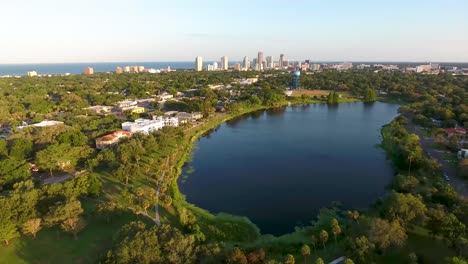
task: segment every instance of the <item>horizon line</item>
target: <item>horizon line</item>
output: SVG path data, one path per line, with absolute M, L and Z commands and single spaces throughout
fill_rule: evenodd
M 91 64 L 122 63 L 122 64 L 129 63 L 181 63 L 194 62 L 191 60 L 163 60 L 159 61 L 101 61 L 89 62 L 91 61 L 85 62 L 37 62 L 15 63 L 0 63 L 0 65 L 30 65 L 34 64 L 38 65 L 57 64 L 87 64 L 87 63 Z M 415 60 L 411 61 L 397 60 L 313 60 L 307 59 L 311 62 L 318 63 L 324 63 L 347 62 L 355 63 L 360 62 L 370 62 L 375 63 L 379 62 L 394 63 L 468 63 L 468 61 L 445 61 Z M 305 62 L 305 60 L 287 60 L 293 62 Z M 202 63 L 209 62 L 217 62 L 217 60 L 207 60 Z M 231 60 L 231 62 L 241 62 L 244 60 Z

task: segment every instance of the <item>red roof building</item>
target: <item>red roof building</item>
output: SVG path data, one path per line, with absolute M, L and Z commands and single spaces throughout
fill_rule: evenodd
M 446 132 L 448 137 L 450 137 L 454 135 L 455 134 L 462 135 L 466 135 L 466 129 L 464 128 L 449 128 L 445 129 Z
M 120 139 L 128 137 L 129 137 L 134 133 L 126 131 L 120 130 L 107 135 L 101 137 L 96 139 L 96 148 L 102 150 L 111 148 L 119 143 Z

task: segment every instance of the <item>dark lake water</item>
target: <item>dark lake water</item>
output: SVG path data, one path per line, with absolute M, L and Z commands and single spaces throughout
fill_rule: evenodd
M 356 103 L 342 104 L 330 107 L 325 104 L 315 104 L 304 106 L 294 106 L 251 113 L 222 124 L 214 131 L 200 138 L 196 144 L 193 159 L 184 170 L 185 176 L 189 166 L 195 170 L 186 177 L 182 176 L 178 180 L 181 192 L 186 195 L 187 201 L 214 213 L 224 212 L 248 217 L 258 226 L 263 234 L 279 235 L 293 231 L 294 227 L 308 224 L 317 214 L 321 207 L 328 206 L 335 201 L 340 201 L 344 208 L 363 209 L 384 194 L 393 174 L 390 162 L 386 159 L 384 151 L 376 145 L 381 142 L 380 130 L 382 126 L 390 122 L 397 114 L 398 105 L 377 102 L 372 104 Z

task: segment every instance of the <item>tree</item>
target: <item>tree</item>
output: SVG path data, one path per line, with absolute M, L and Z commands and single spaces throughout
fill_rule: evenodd
M 2 156 L 6 156 L 8 155 L 7 142 L 7 141 L 1 138 L 0 139 L 0 157 Z
M 61 228 L 66 232 L 73 234 L 75 240 L 79 239 L 78 238 L 78 234 L 86 225 L 86 224 L 83 218 L 79 217 L 72 217 L 64 220 L 61 224 Z
M 59 143 L 66 144 L 76 147 L 85 145 L 87 143 L 88 139 L 84 133 L 79 130 L 75 129 L 73 129 L 65 132 L 58 136 L 58 139 Z
M 406 225 L 407 223 L 424 220 L 427 210 L 425 205 L 422 200 L 421 196 L 417 196 L 410 194 L 404 194 L 393 192 L 387 197 L 384 209 L 386 214 L 390 220 L 395 220 L 400 221 L 401 225 Z
M 402 247 L 406 241 L 407 237 L 405 230 L 398 221 L 389 222 L 379 218 L 375 218 L 371 223 L 369 231 L 369 237 L 370 241 L 376 245 L 381 249 L 384 250 L 389 247 L 392 246 Z
M 25 180 L 31 176 L 31 172 L 29 168 L 29 165 L 22 160 L 12 156 L 5 158 L 0 158 L 0 185 L 11 187 L 15 183 L 20 181 Z
M 323 259 L 319 257 L 319 259 L 318 257 L 315 263 L 318 264 L 324 264 L 324 263 Z
M 312 235 L 311 238 L 311 242 L 314 248 L 314 252 L 316 250 L 316 246 L 318 242 L 318 240 L 316 236 L 314 235 Z
M 293 255 L 289 254 L 287 255 L 286 255 L 284 263 L 287 264 L 295 264 L 295 259 Z
M 333 220 L 332 218 L 331 226 L 332 232 L 334 236 L 335 240 L 335 242 L 336 244 L 337 236 L 341 234 L 341 227 L 339 225 L 338 221 L 334 218 Z
M 364 96 L 364 102 L 372 102 L 376 101 L 376 95 L 375 90 L 371 88 L 367 88 Z
M 453 257 L 447 261 L 447 264 L 468 264 L 468 261 L 462 258 L 457 257 Z
M 304 244 L 301 248 L 301 255 L 305 256 L 304 257 L 304 263 L 306 263 L 306 259 L 309 255 L 310 256 L 311 253 L 310 248 L 308 245 Z
M 359 236 L 361 237 L 357 237 L 354 239 L 349 239 L 347 248 L 349 253 L 353 256 L 357 258 L 360 262 L 365 263 L 367 262 L 367 260 L 374 249 L 375 245 L 368 240 L 366 236 Z
M 52 171 L 57 170 L 72 171 L 75 167 L 79 159 L 88 155 L 92 150 L 88 147 L 72 147 L 67 144 L 55 144 L 49 145 L 46 149 L 39 151 L 36 155 L 36 163 L 39 168 L 50 170 L 49 171 L 52 177 L 53 176 Z
M 13 141 L 13 142 L 10 149 L 10 156 L 13 156 L 21 160 L 22 160 L 30 156 L 33 151 L 33 144 L 32 140 L 24 138 L 18 138 L 14 140 Z
M 240 248 L 236 247 L 230 253 L 228 257 L 227 262 L 229 264 L 247 264 L 248 262 L 247 258 L 244 253 Z
M 256 263 L 263 263 L 265 258 L 265 251 L 262 249 L 264 248 L 261 248 L 255 251 L 250 252 L 247 256 L 248 262 L 253 264 Z
M 332 91 L 334 92 L 330 92 L 327 98 L 327 103 L 330 104 L 337 104 L 339 99 L 339 95 L 336 92 Z
M 450 213 L 445 217 L 443 218 L 442 223 L 441 230 L 440 230 L 443 237 L 447 239 L 452 245 L 453 246 L 455 246 L 457 240 L 465 234 L 467 230 L 465 224 L 461 223 L 455 215 Z
M 8 246 L 11 239 L 18 237 L 20 235 L 15 224 L 9 219 L 7 219 L 4 215 L 0 221 L 0 240 L 4 241 L 5 245 Z
M 41 222 L 42 224 L 42 219 L 40 218 L 33 218 L 35 219 L 31 219 L 25 222 L 22 227 L 22 232 L 25 234 L 29 234 L 31 235 L 34 240 L 36 236 L 36 235 L 40 230 L 42 227 Z
M 327 231 L 326 230 L 322 230 L 320 234 L 320 239 L 324 248 L 326 248 L 326 246 L 325 245 L 328 240 L 329 236 Z
M 52 226 L 59 223 L 63 222 L 68 219 L 72 218 L 76 218 L 80 216 L 83 212 L 80 201 L 76 200 L 77 199 L 73 199 L 65 204 L 61 203 L 60 203 L 56 205 L 49 208 L 49 212 L 47 213 L 45 218 L 45 222 L 48 226 Z

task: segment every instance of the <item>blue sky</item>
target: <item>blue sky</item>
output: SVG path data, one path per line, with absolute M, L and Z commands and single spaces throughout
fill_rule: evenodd
M 224 54 L 232 60 L 240 60 L 246 55 L 253 58 L 260 49 L 266 55 L 273 55 L 276 61 L 282 52 L 290 60 L 345 61 L 468 61 L 468 0 L 394 0 L 390 1 L 364 0 L 299 0 L 295 1 L 273 0 L 268 1 L 252 0 L 223 1 L 181 0 L 162 1 L 156 0 L 79 0 L 40 0 L 0 0 L 0 63 L 102 62 L 125 61 L 190 61 L 200 55 L 206 60 L 218 60 Z

